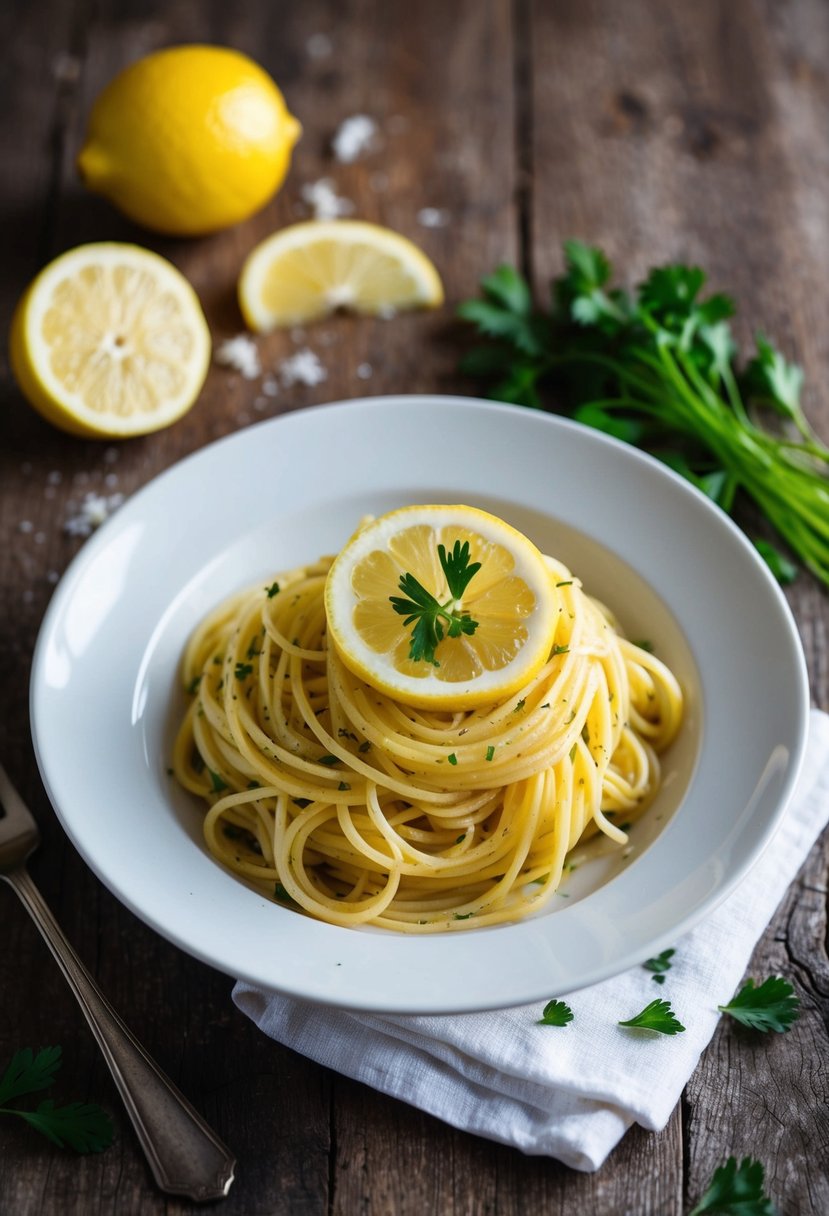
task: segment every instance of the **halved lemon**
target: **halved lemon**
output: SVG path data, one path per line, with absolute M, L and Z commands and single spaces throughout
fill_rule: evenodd
M 183 275 L 167 259 L 141 247 L 120 243 L 96 243 L 80 246 L 58 257 L 40 272 L 19 301 L 12 324 L 9 347 L 12 368 L 23 394 L 45 418 L 63 430 L 88 437 L 121 438 L 150 432 L 172 424 L 192 406 L 202 387 L 209 365 L 211 349 L 210 333 L 197 296 Z
M 373 520 L 360 529 L 337 556 L 326 579 L 325 602 L 329 636 L 346 666 L 367 683 L 403 703 L 426 708 L 458 710 L 504 700 L 526 685 L 550 657 L 558 619 L 558 594 L 542 554 L 523 534 L 490 513 L 464 505 L 424 505 L 401 508 Z M 438 603 L 476 621 L 475 631 L 451 638 L 446 627 L 434 651 L 434 662 L 410 657 L 413 626 L 392 606 L 391 597 L 401 597 L 400 578 L 410 573 Z M 453 598 L 439 554 L 439 544 L 451 555 L 457 543 L 468 546 L 468 563 L 481 563 L 459 600 Z
M 341 308 L 365 314 L 382 316 L 417 307 L 437 307 L 443 302 L 443 288 L 437 271 L 427 256 L 408 239 L 389 229 L 363 221 L 309 221 L 290 226 L 268 237 L 253 250 L 243 266 L 238 287 L 240 307 L 250 329 L 264 333 L 278 327 L 313 321 Z

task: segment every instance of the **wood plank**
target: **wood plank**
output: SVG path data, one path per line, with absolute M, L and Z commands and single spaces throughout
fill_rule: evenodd
M 786 6 L 741 2 L 695 7 L 693 21 L 679 3 L 617 7 L 604 2 L 533 5 L 533 182 L 528 223 L 533 234 L 535 284 L 540 295 L 561 266 L 561 241 L 573 235 L 605 247 L 628 283 L 662 260 L 688 260 L 709 268 L 714 286 L 734 294 L 742 308 L 736 330 L 745 343 L 757 327 L 770 334 L 807 370 L 806 408 L 819 432 L 829 436 L 829 398 L 822 381 L 828 353 L 826 327 L 817 320 L 829 304 L 829 252 L 822 237 L 829 183 L 829 93 L 825 71 L 829 21 L 825 6 L 807 2 Z M 686 1158 L 685 1199 L 689 1207 L 699 1197 L 714 1169 L 730 1153 L 750 1153 L 765 1163 L 772 1189 L 787 1210 L 814 1214 L 826 1209 L 825 1181 L 829 1168 L 825 1122 L 826 1080 L 812 1062 L 827 1055 L 825 953 L 826 856 L 818 847 L 810 859 L 806 878 L 793 892 L 755 954 L 752 973 L 761 977 L 779 970 L 792 980 L 804 1003 L 804 1016 L 792 1032 L 767 1042 L 723 1026 L 703 1060 L 683 1101 Z M 829 614 L 825 592 L 805 575 L 787 592 L 803 637 L 815 704 L 829 705 Z M 608 1164 L 618 1172 L 626 1170 L 622 1154 Z M 678 1156 L 673 1169 L 681 1180 L 683 1163 Z
M 34 777 L 26 711 L 27 670 L 36 629 L 51 590 L 50 570 L 61 571 L 80 544 L 61 530 L 72 501 L 118 477 L 110 488 L 129 494 L 177 456 L 239 425 L 226 375 L 217 369 L 191 429 L 121 444 L 94 444 L 65 437 L 43 424 L 12 391 L 3 423 L 5 534 L 3 591 L 15 597 L 2 623 L 6 709 L 2 717 L 2 752 L 44 828 L 44 846 L 30 868 L 72 941 L 134 1031 L 240 1157 L 238 1178 L 223 1210 L 229 1213 L 258 1210 L 315 1214 L 326 1210 L 328 1189 L 329 1089 L 326 1073 L 266 1039 L 230 1003 L 231 980 L 188 958 L 139 922 L 102 887 L 67 844 Z M 54 106 L 7 124 L 7 171 L 13 176 L 33 161 L 41 175 L 20 186 L 30 210 L 20 209 L 20 231 L 27 234 L 38 199 L 46 198 L 47 220 L 39 228 L 38 260 L 89 239 L 132 239 L 164 253 L 189 272 L 202 265 L 200 285 L 221 283 L 219 299 L 232 298 L 238 256 L 231 243 L 213 245 L 213 260 L 200 254 L 210 243 L 166 242 L 132 227 L 103 202 L 82 192 L 71 168 L 91 98 L 123 63 L 159 44 L 203 37 L 207 32 L 189 7 L 157 5 L 101 7 L 90 24 L 85 4 L 65 24 L 42 3 L 19 32 L 23 45 L 8 96 L 29 98 L 28 80 L 47 74 L 63 48 L 74 47 L 75 68 Z M 5 890 L 3 913 L 11 927 L 9 949 L 2 956 L 5 1014 L 0 1030 L 0 1059 L 27 1040 L 64 1044 L 61 1095 L 99 1101 L 114 1114 L 117 1141 L 105 1155 L 80 1159 L 59 1153 L 24 1129 L 11 1128 L 13 1152 L 0 1154 L 0 1190 L 15 1213 L 178 1212 L 196 1210 L 193 1205 L 168 1201 L 156 1191 L 118 1099 L 81 1016 L 33 928 Z M 265 46 L 269 20 L 261 6 L 248 6 L 245 38 Z M 32 253 L 16 279 L 4 278 L 6 313 L 36 267 Z M 218 8 L 212 32 L 217 41 L 236 42 L 236 31 Z M 61 151 L 62 174 L 50 187 L 48 151 Z M 283 32 L 279 54 L 300 61 L 303 47 L 290 45 Z M 35 145 L 39 119 L 50 137 Z M 32 532 L 19 533 L 19 521 L 32 520 Z M 54 32 L 49 40 L 40 37 L 43 25 Z M 210 302 L 211 321 L 220 307 Z
M 368 1216 L 418 1216 L 427 1211 L 445 1216 L 524 1216 L 527 1212 L 584 1213 L 611 1213 L 615 1216 L 681 1216 L 681 1195 L 673 1162 L 681 1156 L 681 1120 L 677 1110 L 662 1135 L 652 1135 L 634 1126 L 603 1169 L 595 1173 L 579 1173 L 549 1158 L 524 1156 L 519 1151 L 447 1128 L 432 1117 L 387 1098 L 378 1099 L 363 1086 L 344 1080 L 337 1080 L 338 1131 L 333 1213 L 337 1216 L 347 1216 L 358 1211 Z M 623 1186 L 614 1163 L 617 1154 L 621 1152 L 628 1181 Z

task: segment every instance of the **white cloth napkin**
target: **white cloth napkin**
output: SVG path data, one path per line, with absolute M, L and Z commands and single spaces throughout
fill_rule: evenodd
M 457 1128 L 513 1146 L 528 1154 L 549 1155 L 580 1171 L 597 1170 L 633 1121 L 652 1131 L 663 1129 L 718 1021 L 717 1005 L 727 1003 L 740 985 L 754 947 L 829 817 L 829 716 L 813 710 L 807 751 L 799 782 L 774 842 L 735 892 L 704 921 L 678 942 L 666 984 L 654 984 L 650 973 L 640 967 L 567 997 L 575 1020 L 563 1029 L 538 1025 L 544 1003 L 478 1014 L 421 1017 L 356 1014 L 261 991 L 239 981 L 232 992 L 235 1002 L 266 1034 L 320 1063 L 425 1110 Z M 657 997 L 668 999 L 686 1032 L 672 1037 L 625 1031 L 617 1025 Z

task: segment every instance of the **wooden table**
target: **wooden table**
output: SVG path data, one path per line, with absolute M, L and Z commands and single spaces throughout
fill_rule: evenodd
M 713 0 L 693 6 L 678 0 L 616 4 L 609 0 L 291 0 L 208 4 L 9 0 L 0 17 L 3 44 L 4 326 L 26 281 L 54 254 L 84 241 L 133 240 L 168 255 L 195 284 L 217 341 L 243 330 L 233 291 L 242 258 L 262 236 L 305 213 L 301 187 L 328 175 L 361 217 L 387 224 L 415 238 L 441 268 L 449 298 L 442 312 L 381 322 L 335 319 L 299 336 L 281 332 L 258 342 L 266 368 L 307 342 L 328 369 L 326 382 L 263 399 L 260 385 L 215 365 L 197 407 L 174 428 L 119 445 L 75 440 L 52 429 L 26 406 L 4 365 L 1 482 L 0 755 L 44 827 L 45 842 L 30 868 L 71 940 L 139 1037 L 239 1155 L 238 1179 L 222 1210 L 230 1214 L 367 1214 L 682 1213 L 701 1195 L 714 1167 L 732 1153 L 762 1160 L 770 1190 L 786 1214 L 829 1212 L 827 848 L 818 845 L 758 948 L 751 972 L 787 975 L 802 998 L 803 1015 L 789 1034 L 758 1043 L 722 1024 L 665 1130 L 656 1136 L 633 1128 L 600 1172 L 585 1176 L 466 1135 L 273 1045 L 232 1007 L 229 979 L 184 955 L 129 914 L 91 874 L 65 839 L 38 780 L 27 718 L 27 685 L 34 640 L 55 582 L 82 542 L 63 527 L 84 492 L 131 494 L 180 457 L 264 417 L 326 400 L 399 391 L 475 392 L 455 369 L 461 341 L 452 310 L 501 259 L 528 269 L 540 295 L 561 265 L 561 241 L 574 234 L 604 246 L 629 280 L 663 259 L 695 260 L 742 303 L 740 334 L 765 329 L 807 370 L 807 411 L 829 439 L 829 8 L 819 0 Z M 212 40 L 248 51 L 272 72 L 305 127 L 287 184 L 263 213 L 233 230 L 199 241 L 163 241 L 133 227 L 79 186 L 72 167 L 91 101 L 118 68 L 159 45 Z M 0 1123 L 0 1210 L 12 1216 L 191 1211 L 157 1193 L 90 1034 L 32 924 L 5 887 L 0 894 L 0 1064 L 20 1045 L 63 1044 L 60 1095 L 99 1101 L 113 1112 L 118 1139 L 103 1155 L 81 1158 L 61 1152 L 10 1119 Z M 829 614 L 826 593 L 804 575 L 787 592 L 801 630 L 816 704 L 829 708 Z M 342 119 L 360 112 L 378 120 L 380 146 L 351 165 L 332 160 L 329 138 Z M 438 208 L 443 226 L 423 226 L 421 209 Z

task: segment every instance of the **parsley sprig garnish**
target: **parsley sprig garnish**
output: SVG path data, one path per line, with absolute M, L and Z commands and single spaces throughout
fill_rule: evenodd
M 777 1209 L 764 1192 L 764 1168 L 759 1162 L 750 1158 L 745 1158 L 738 1164 L 734 1157 L 729 1157 L 725 1164 L 716 1169 L 709 1186 L 688 1216 L 701 1216 L 705 1213 L 718 1214 L 722 1216 L 777 1216 Z
M 526 281 L 511 267 L 503 266 L 482 280 L 483 297 L 460 305 L 460 315 L 475 325 L 488 343 L 469 352 L 461 369 L 488 382 L 492 398 L 538 408 L 548 400 L 581 422 L 647 450 L 664 461 L 730 514 L 739 493 L 751 498 L 799 560 L 823 582 L 829 585 L 829 514 L 825 508 L 829 482 L 829 450 L 810 428 L 800 403 L 803 374 L 766 339 L 758 336 L 754 356 L 740 366 L 728 319 L 736 312 L 734 302 L 723 294 L 702 295 L 706 274 L 695 266 L 671 265 L 655 269 L 631 293 L 610 286 L 612 267 L 601 250 L 571 240 L 564 245 L 566 272 L 554 283 L 551 309 L 535 308 Z M 780 582 L 792 581 L 796 567 L 774 546 L 762 538 L 754 543 Z
M 389 597 L 395 612 L 405 617 L 404 626 L 414 625 L 410 644 L 409 657 L 413 662 L 424 661 L 439 667 L 434 651 L 445 636 L 456 638 L 462 634 L 473 635 L 479 624 L 466 612 L 462 611 L 462 598 L 471 580 L 481 567 L 481 562 L 470 562 L 469 543 L 456 540 L 450 554 L 442 543 L 437 546 L 438 555 L 450 594 L 443 604 L 409 572 L 400 576 L 399 589 L 404 595 Z
M 60 1147 L 69 1147 L 80 1153 L 98 1152 L 109 1146 L 114 1136 L 113 1124 L 106 1112 L 96 1104 L 75 1102 L 60 1107 L 51 1099 L 43 1099 L 35 1109 L 20 1109 L 6 1104 L 24 1095 L 47 1089 L 53 1082 L 61 1061 L 61 1047 L 44 1047 L 35 1054 L 29 1047 L 17 1051 L 0 1079 L 0 1115 L 16 1115 Z
M 684 1032 L 685 1028 L 675 1016 L 668 1001 L 657 999 L 648 1004 L 642 1011 L 631 1019 L 618 1022 L 620 1026 L 645 1029 L 668 1035 L 673 1035 Z
M 749 1028 L 763 1032 L 785 1032 L 799 1016 L 799 1001 L 791 984 L 781 977 L 769 977 L 756 988 L 753 979 L 748 979 L 742 988 L 728 1004 L 718 1006 L 719 1010 L 727 1014 Z

